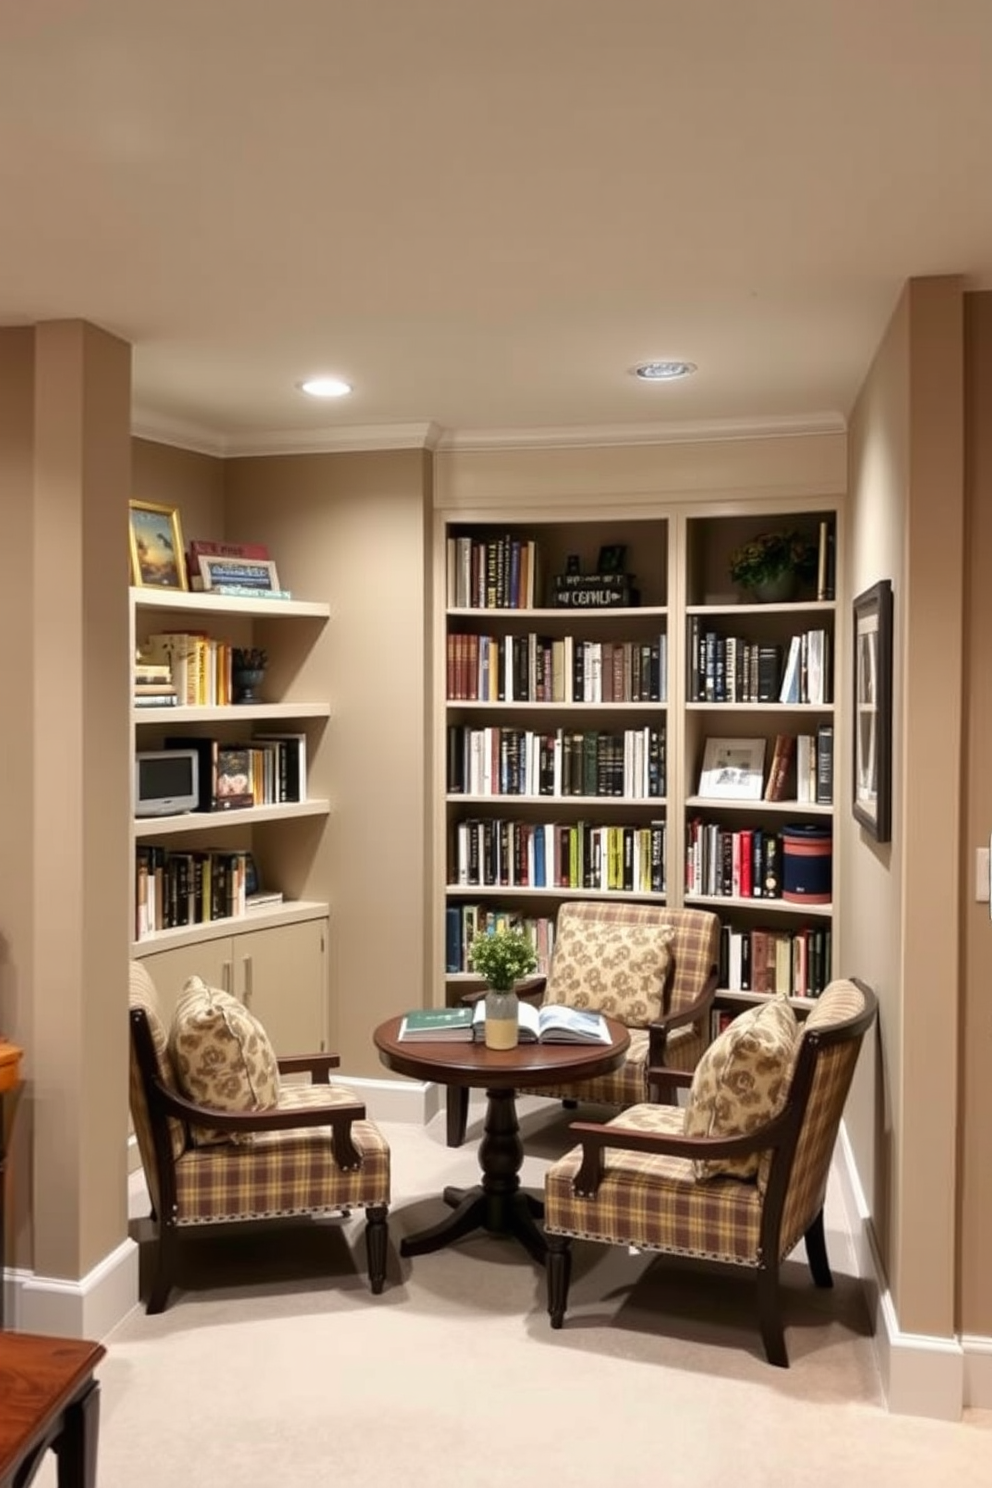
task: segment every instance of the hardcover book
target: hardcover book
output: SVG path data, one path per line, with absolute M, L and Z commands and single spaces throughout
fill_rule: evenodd
M 609 1046 L 611 1038 L 605 1019 L 600 1013 L 572 1008 L 562 1004 L 548 1004 L 539 1008 L 520 999 L 518 1017 L 520 1042 L 601 1044 Z M 485 998 L 481 998 L 475 1005 L 473 1016 L 474 1037 L 478 1042 L 484 1038 Z
M 473 1038 L 473 1009 L 469 1007 L 421 1009 L 409 1011 L 402 1019 L 398 1036 L 401 1041 L 448 1042 L 471 1042 Z

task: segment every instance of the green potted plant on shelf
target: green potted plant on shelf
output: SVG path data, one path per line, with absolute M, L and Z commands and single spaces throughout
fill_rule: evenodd
M 815 579 L 818 551 L 813 540 L 801 531 L 791 530 L 762 532 L 735 549 L 730 556 L 730 577 L 749 597 L 764 602 L 786 601 L 794 596 L 798 583 Z
M 536 968 L 537 959 L 533 943 L 524 931 L 512 928 L 499 930 L 479 936 L 474 940 L 469 954 L 472 969 L 486 981 L 485 1043 L 489 1048 L 504 1049 L 517 1045 L 519 1032 L 517 982 Z

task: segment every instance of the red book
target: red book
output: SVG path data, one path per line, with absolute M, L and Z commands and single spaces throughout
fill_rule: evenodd
M 192 571 L 198 571 L 198 556 L 225 557 L 251 561 L 269 561 L 270 555 L 266 545 L 258 543 L 233 543 L 198 540 L 191 540 L 188 545 Z

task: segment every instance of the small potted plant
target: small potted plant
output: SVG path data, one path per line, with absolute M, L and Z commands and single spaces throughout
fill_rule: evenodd
M 491 1048 L 512 1048 L 518 1043 L 518 998 L 515 988 L 517 981 L 536 968 L 537 959 L 533 943 L 526 933 L 518 929 L 502 929 L 476 937 L 470 951 L 471 967 L 487 982 L 485 1028 L 485 1044 Z
M 731 552 L 729 576 L 750 597 L 762 602 L 782 602 L 793 598 L 798 583 L 811 580 L 816 576 L 817 546 L 810 537 L 796 530 L 761 532 Z

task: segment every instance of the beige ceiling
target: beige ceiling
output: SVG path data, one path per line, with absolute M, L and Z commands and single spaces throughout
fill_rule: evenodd
M 219 450 L 352 439 L 433 423 L 450 439 L 595 428 L 839 422 L 846 415 L 905 278 L 958 272 L 975 288 L 992 284 L 992 0 L 0 0 L 0 324 L 84 316 L 134 343 L 136 426 L 184 431 Z M 642 386 L 627 371 L 639 359 L 682 357 L 699 363 L 697 376 L 677 386 Z M 332 405 L 305 401 L 293 384 L 312 370 L 335 371 L 355 384 L 351 398 Z

